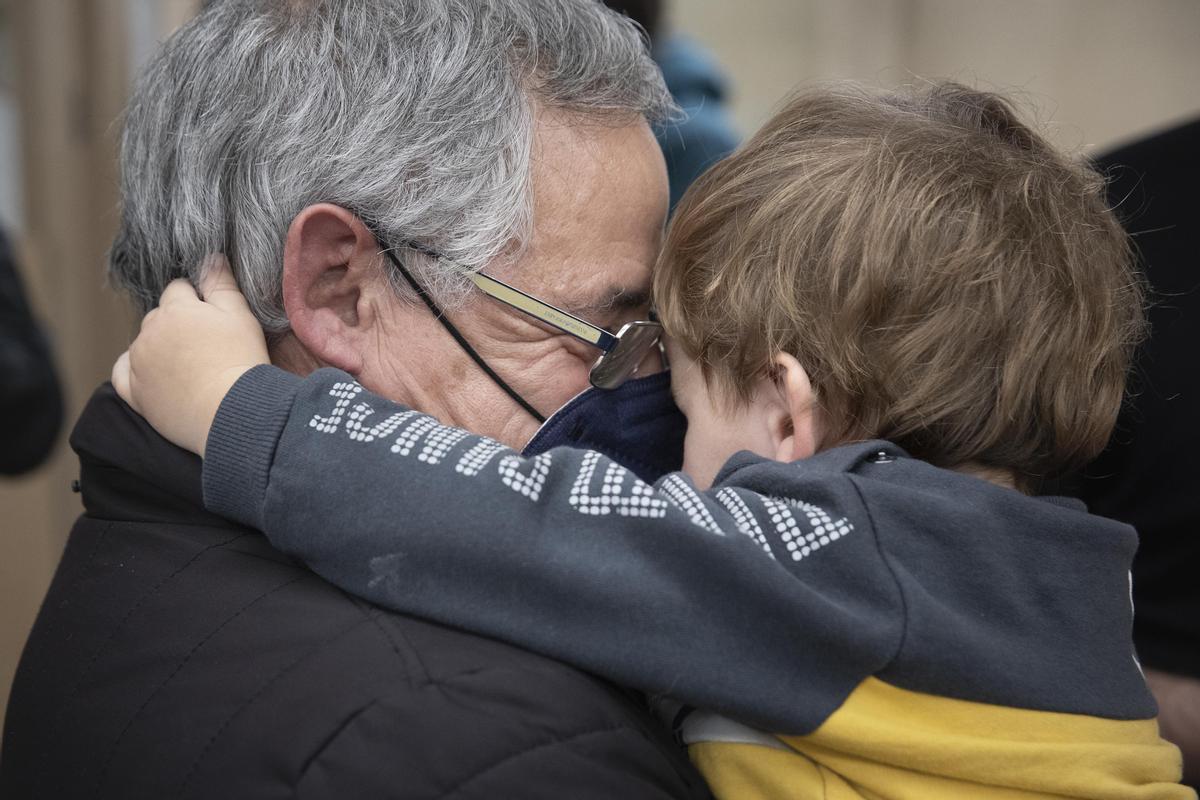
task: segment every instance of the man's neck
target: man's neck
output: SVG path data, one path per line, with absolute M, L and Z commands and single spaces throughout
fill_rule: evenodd
M 271 337 L 268 343 L 268 350 L 272 364 L 285 370 L 304 377 L 325 365 L 315 358 L 299 341 L 291 332 L 276 337 Z

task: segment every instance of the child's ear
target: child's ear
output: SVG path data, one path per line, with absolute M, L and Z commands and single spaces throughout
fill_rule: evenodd
M 772 376 L 777 399 L 775 417 L 772 424 L 777 460 L 787 462 L 809 457 L 816 452 L 819 436 L 816 396 L 806 371 L 797 359 L 786 353 L 780 353 L 774 358 Z

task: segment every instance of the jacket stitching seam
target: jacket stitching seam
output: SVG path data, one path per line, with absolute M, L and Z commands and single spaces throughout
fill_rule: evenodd
M 385 615 L 386 611 L 375 606 L 369 605 L 359 598 L 343 590 L 343 595 L 352 602 L 362 615 L 379 633 L 389 646 L 404 670 L 406 676 L 412 685 L 412 677 L 409 671 L 410 663 L 400 651 L 400 647 L 393 635 L 380 622 L 380 618 Z M 395 635 L 401 639 L 407 647 L 408 652 L 421 672 L 421 684 L 434 683 L 429 674 L 428 669 L 415 648 L 402 631 L 395 631 Z
M 144 710 L 190 661 L 193 656 L 209 641 L 260 601 L 297 582 L 314 576 L 311 575 L 299 575 L 253 598 L 195 644 L 179 662 L 169 675 L 165 677 L 145 699 L 130 717 L 111 746 L 108 755 L 101 766 L 95 787 L 98 792 L 106 782 L 108 770 L 123 738 Z
M 209 752 L 230 724 L 244 712 L 258 701 L 273 685 L 309 658 L 317 654 L 332 643 L 356 630 L 363 622 L 342 630 L 325 641 L 311 647 L 288 664 L 280 669 L 249 698 L 231 714 L 226 719 L 211 736 L 189 769 L 180 786 L 179 795 L 184 795 Z
M 461 791 L 473 782 L 517 759 L 522 758 L 537 751 L 569 744 L 583 738 L 630 730 L 625 724 L 618 724 L 609 727 L 593 729 L 539 744 L 508 755 L 469 776 L 458 783 L 453 787 L 442 793 L 441 798 L 444 800 Z
M 354 711 L 336 727 L 306 760 L 298 772 L 292 789 L 295 794 L 313 766 L 320 760 L 346 730 L 354 724 L 364 715 L 372 710 L 385 699 L 381 697 L 375 697 Z
M 211 550 L 221 547 L 247 534 L 241 533 L 220 543 L 215 543 L 204 548 L 197 552 L 175 571 L 159 580 L 155 585 L 143 593 L 110 630 L 104 640 L 96 648 L 81 672 L 48 729 L 48 737 L 51 741 L 56 738 L 64 710 L 70 707 L 100 656 L 116 634 L 141 607 L 147 600 L 156 595 L 168 583 L 188 569 L 200 558 Z M 42 776 L 46 773 L 46 760 L 50 758 L 48 750 L 43 759 Z M 43 784 L 39 778 L 39 787 Z
M 103 528 L 96 537 L 83 564 L 71 584 L 72 589 L 78 586 L 88 574 L 92 565 L 100 550 L 101 546 L 108 537 L 111 530 L 115 523 L 110 521 L 103 523 Z M 35 788 L 40 788 L 44 782 L 46 761 L 49 756 L 48 751 L 41 760 L 43 769 L 39 771 L 35 784 Z M 50 632 L 57 632 L 62 626 L 62 617 L 56 620 L 56 624 L 50 626 Z M 57 727 L 57 720 L 61 713 L 52 722 L 52 730 Z

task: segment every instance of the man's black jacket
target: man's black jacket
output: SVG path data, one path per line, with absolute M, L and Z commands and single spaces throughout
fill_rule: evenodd
M 707 790 L 682 753 L 634 697 L 570 667 L 500 643 L 386 611 L 346 595 L 269 546 L 263 536 L 215 517 L 201 509 L 200 460 L 167 444 L 105 386 L 93 397 L 71 439 L 81 458 L 85 514 L 76 525 L 20 663 L 7 713 L 0 764 L 0 798 L 356 798 L 707 798 Z

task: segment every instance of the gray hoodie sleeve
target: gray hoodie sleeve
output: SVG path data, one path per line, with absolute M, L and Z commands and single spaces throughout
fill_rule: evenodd
M 245 375 L 224 399 L 208 441 L 203 475 L 208 508 L 262 530 L 276 547 L 301 559 L 332 583 L 379 604 L 502 639 L 576 665 L 622 684 L 714 710 L 784 734 L 813 731 L 863 678 L 884 668 L 899 647 L 905 620 L 899 591 L 856 490 L 843 469 L 817 469 L 743 456 L 726 467 L 714 488 L 700 493 L 682 473 L 669 474 L 651 486 L 597 452 L 560 448 L 531 458 L 368 393 L 344 373 L 323 369 L 304 380 L 263 366 Z

